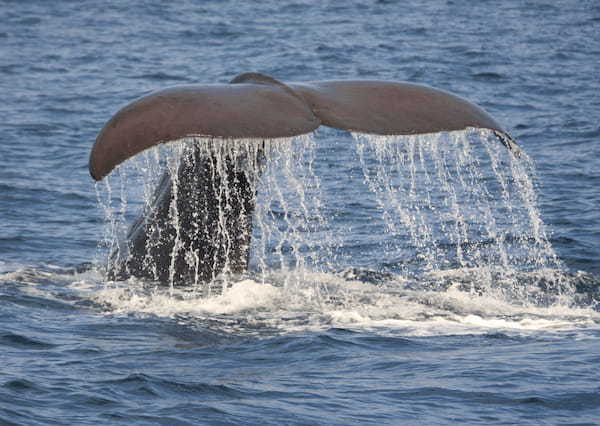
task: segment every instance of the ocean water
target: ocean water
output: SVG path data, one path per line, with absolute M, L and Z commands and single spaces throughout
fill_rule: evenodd
M 600 6 L 594 1 L 445 1 L 249 2 L 229 1 L 179 2 L 0 1 L 0 222 L 0 424 L 67 424 L 600 424 L 600 100 Z M 516 138 L 524 154 L 516 159 L 488 133 L 474 130 L 406 138 L 379 138 L 322 128 L 310 136 L 286 142 L 272 152 L 260 182 L 250 271 L 244 276 L 176 289 L 137 280 L 114 282 L 104 278 L 107 250 L 141 206 L 154 173 L 140 173 L 144 159 L 130 161 L 98 185 L 90 178 L 86 161 L 98 131 L 121 106 L 153 90 L 179 84 L 224 83 L 249 70 L 263 72 L 283 81 L 366 78 L 411 81 L 448 90 L 483 106 Z M 167 157 L 182 147 L 175 144 L 159 154 Z

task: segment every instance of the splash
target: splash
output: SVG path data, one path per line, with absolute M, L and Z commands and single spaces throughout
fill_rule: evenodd
M 551 246 L 537 206 L 535 187 L 535 172 L 532 160 L 523 152 L 517 157 L 507 149 L 501 149 L 492 131 L 471 129 L 467 131 L 404 137 L 386 137 L 355 134 L 358 156 L 363 170 L 365 183 L 376 198 L 389 240 L 386 256 L 393 258 L 415 256 L 419 261 L 412 269 L 402 271 L 407 276 L 420 276 L 426 280 L 443 281 L 460 271 L 461 279 L 469 283 L 471 292 L 492 292 L 510 300 L 517 300 L 523 303 L 548 303 L 549 296 L 555 301 L 571 293 L 572 289 L 564 279 L 564 267 Z M 538 276 L 544 275 L 544 291 L 540 291 L 539 280 L 529 283 L 523 280 L 525 272 Z
M 498 298 L 514 304 L 548 305 L 565 302 L 573 291 L 565 274 L 565 269 L 552 248 L 537 205 L 534 164 L 525 153 L 517 157 L 499 143 L 492 132 L 472 129 L 467 131 L 415 136 L 389 137 L 355 134 L 356 150 L 365 185 L 364 191 L 374 198 L 379 213 L 370 220 L 382 222 L 384 233 L 379 237 L 384 243 L 379 262 L 368 267 L 375 272 L 390 273 L 395 283 L 407 281 L 427 290 L 446 291 L 458 288 L 466 294 Z M 169 226 L 173 228 L 169 282 L 174 283 L 175 258 L 181 257 L 193 268 L 199 265 L 197 252 L 184 252 L 178 200 L 187 196 L 177 174 L 183 161 L 189 161 L 191 147 L 216 158 L 215 173 L 225 175 L 228 160 L 236 159 L 235 167 L 251 182 L 255 205 L 249 275 L 235 276 L 233 267 L 227 260 L 239 244 L 238 236 L 231 234 L 226 212 L 230 212 L 234 190 L 227 178 L 218 179 L 219 188 L 211 188 L 220 201 L 215 225 L 222 241 L 225 261 L 222 272 L 206 280 L 191 276 L 186 283 L 192 285 L 194 297 L 221 297 L 227 289 L 241 282 L 252 282 L 284 288 L 325 304 L 337 300 L 352 305 L 348 279 L 343 286 L 332 286 L 314 277 L 342 270 L 342 276 L 353 269 L 336 263 L 336 251 L 343 250 L 342 228 L 323 213 L 324 193 L 321 180 L 315 172 L 315 142 L 312 136 L 266 141 L 245 140 L 228 142 L 197 138 L 161 146 L 145 152 L 120 167 L 117 173 L 106 179 L 104 190 L 98 188 L 98 197 L 105 213 L 107 225 L 102 245 L 107 257 L 106 269 L 115 268 L 119 253 L 127 252 L 127 225 L 142 211 L 152 211 L 160 176 L 166 170 L 173 182 L 173 196 L 169 212 Z M 148 254 L 144 267 L 158 275 Z M 146 254 L 158 248 L 149 239 Z M 393 291 L 387 284 L 380 291 Z M 413 260 L 398 263 L 396 259 Z
M 118 169 L 116 176 L 105 179 L 104 192 L 97 187 L 98 198 L 104 210 L 107 224 L 102 246 L 109 253 L 106 271 L 122 270 L 123 258 L 128 258 L 130 249 L 128 241 L 133 234 L 126 225 L 139 216 L 135 227 L 146 227 L 153 237 L 143 239 L 145 255 L 141 262 L 150 279 L 160 280 L 161 273 L 154 259 L 166 251 L 170 260 L 167 281 L 172 284 L 183 281 L 174 273 L 181 265 L 175 262 L 186 262 L 188 269 L 197 272 L 185 277 L 185 284 L 194 284 L 206 293 L 217 280 L 226 281 L 242 268 L 231 260 L 245 257 L 240 252 L 251 240 L 243 236 L 245 229 L 239 225 L 254 211 L 252 220 L 254 232 L 251 263 L 259 275 L 272 268 L 301 270 L 303 266 L 318 263 L 320 259 L 327 257 L 327 251 L 316 239 L 323 236 L 326 220 L 320 212 L 320 183 L 312 168 L 314 157 L 314 142 L 311 136 L 264 141 L 252 140 L 227 141 L 196 138 L 188 139 L 147 151 Z M 166 221 L 153 221 L 152 214 L 162 203 L 158 201 L 167 191 L 170 198 Z M 206 254 L 183 243 L 190 233 L 215 248 Z M 199 275 L 200 264 L 212 263 L 215 273 L 209 277 Z M 246 193 L 240 195 L 239 184 L 242 179 L 249 188 Z M 210 161 L 209 176 L 196 176 L 205 172 L 205 161 Z M 202 222 L 203 217 L 210 225 L 201 229 L 193 224 Z M 183 228 L 181 224 L 183 220 L 193 226 Z M 189 172 L 184 176 L 180 171 L 184 169 Z M 127 188 L 134 189 L 127 194 Z

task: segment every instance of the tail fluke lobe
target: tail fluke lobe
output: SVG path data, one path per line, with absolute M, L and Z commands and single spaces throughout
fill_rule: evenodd
M 155 145 L 193 136 L 228 139 L 269 139 L 294 136 L 311 132 L 321 124 L 304 101 L 279 84 L 259 84 L 250 82 L 234 84 L 180 86 L 156 92 L 141 98 L 128 105 L 115 114 L 104 127 L 97 138 L 91 153 L 89 165 L 90 173 L 95 180 L 100 180 L 121 162 Z
M 398 82 L 363 80 L 352 80 L 348 81 L 326 81 L 295 84 L 290 82 L 290 87 L 302 95 L 306 99 L 315 115 L 321 120 L 323 125 L 358 132 L 385 135 L 408 135 L 458 130 L 470 127 L 486 128 L 501 131 L 501 126 L 488 114 L 478 106 L 462 98 L 444 91 L 426 86 L 403 82 Z

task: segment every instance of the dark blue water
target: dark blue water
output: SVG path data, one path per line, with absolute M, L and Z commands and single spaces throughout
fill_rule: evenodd
M 594 1 L 456 1 L 237 2 L 48 2 L 0 0 L 0 317 L 0 424 L 15 424 L 597 424 L 600 420 L 600 315 L 597 307 L 600 278 L 600 6 Z M 120 106 L 154 89 L 179 84 L 225 82 L 246 71 L 259 71 L 285 81 L 368 78 L 412 81 L 446 89 L 480 104 L 503 124 L 535 162 L 536 209 L 545 225 L 550 245 L 558 259 L 539 264 L 524 262 L 517 288 L 499 293 L 470 268 L 461 268 L 453 257 L 442 257 L 433 275 L 422 273 L 420 248 L 410 238 L 390 233 L 375 197 L 364 181 L 372 160 L 360 160 L 353 137 L 342 131 L 320 130 L 314 138 L 314 172 L 322 186 L 320 198 L 327 228 L 297 231 L 322 258 L 297 270 L 268 261 L 266 271 L 238 282 L 224 295 L 204 298 L 189 292 L 167 292 L 138 282 L 106 283 L 100 270 L 89 266 L 102 264 L 105 217 L 87 169 L 88 154 L 99 129 Z M 506 233 L 516 266 L 530 232 L 524 224 L 517 235 Z M 560 295 L 552 284 L 558 275 L 563 286 Z M 282 207 L 272 206 L 275 223 Z

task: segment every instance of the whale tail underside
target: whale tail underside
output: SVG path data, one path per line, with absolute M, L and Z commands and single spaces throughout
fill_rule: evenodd
M 385 135 L 409 135 L 466 129 L 470 127 L 489 129 L 495 132 L 501 142 L 514 152 L 518 153 L 517 145 L 495 120 L 480 107 L 460 97 L 438 89 L 412 83 L 369 80 L 318 81 L 286 84 L 260 73 L 245 73 L 235 78 L 228 84 L 178 86 L 149 94 L 124 107 L 111 118 L 100 132 L 92 149 L 89 164 L 90 173 L 95 180 L 100 180 L 126 159 L 156 145 L 189 137 L 201 137 L 219 139 L 270 139 L 291 137 L 312 132 L 321 125 L 363 133 Z

